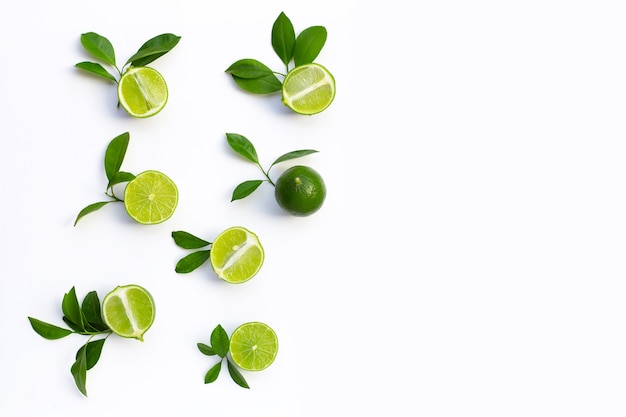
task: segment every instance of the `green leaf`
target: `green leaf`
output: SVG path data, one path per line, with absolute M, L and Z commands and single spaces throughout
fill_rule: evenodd
M 273 71 L 268 67 L 259 61 L 254 59 L 241 59 L 232 64 L 225 72 L 229 73 L 234 76 L 241 78 L 257 78 L 270 75 L 273 75 Z
M 237 200 L 242 199 L 246 197 L 256 190 L 265 180 L 248 180 L 250 181 L 245 181 L 239 184 L 233 191 L 231 199 L 231 202 Z
M 107 178 L 110 182 L 114 174 L 120 170 L 128 145 L 130 137 L 129 132 L 125 132 L 112 139 L 108 145 L 105 154 L 104 165 Z
M 116 64 L 114 49 L 110 41 L 105 37 L 93 32 L 89 32 L 81 35 L 80 41 L 85 49 L 94 56 L 108 64 L 115 66 Z
M 76 386 L 83 395 L 87 396 L 86 387 L 87 358 L 86 349 L 82 348 L 77 351 L 76 361 L 71 367 L 71 374 L 73 375 Z
M 75 332 L 81 334 L 85 332 L 86 330 L 84 326 L 84 325 L 74 323 L 66 317 L 65 316 L 61 319 Z
M 118 171 L 112 175 L 108 183 L 107 188 L 108 189 L 109 189 L 115 185 L 133 180 L 135 177 L 135 175 L 131 173 L 122 171 Z
M 207 345 L 203 343 L 197 343 L 197 346 L 201 353 L 208 356 L 212 356 L 216 355 L 216 354 L 212 347 Z
M 239 134 L 233 133 L 226 133 L 227 142 L 232 149 L 238 154 L 242 156 L 252 162 L 258 164 L 258 158 L 256 150 L 253 144 L 244 136 Z
M 248 384 L 243 376 L 234 364 L 232 364 L 230 360 L 227 359 L 227 367 L 230 375 L 234 382 L 235 382 L 240 386 L 244 388 L 248 389 L 250 388 Z
M 80 69 L 91 73 L 96 75 L 100 77 L 117 83 L 115 76 L 108 72 L 101 64 L 90 62 L 81 62 L 74 65 Z
M 203 264 L 209 259 L 210 255 L 210 250 L 204 250 L 200 251 L 194 252 L 184 257 L 178 261 L 175 267 L 175 272 L 180 273 L 189 273 L 193 271 L 199 267 Z
M 312 63 L 322 50 L 327 38 L 327 30 L 322 26 L 312 26 L 302 31 L 296 39 L 294 51 L 294 62 L 296 66 Z
M 206 384 L 214 382 L 217 378 L 221 370 L 221 366 L 222 362 L 221 361 L 217 363 L 211 368 L 210 368 L 208 372 L 206 373 L 204 383 Z
M 76 356 L 77 361 L 82 354 L 84 349 L 85 353 L 86 362 L 86 370 L 92 369 L 97 363 L 101 355 L 102 350 L 104 343 L 106 340 L 105 338 L 97 340 L 88 342 L 79 349 Z
M 46 339 L 50 340 L 54 340 L 62 338 L 67 336 L 73 333 L 71 330 L 59 327 L 39 320 L 28 316 L 28 318 L 32 327 L 35 332 Z
M 73 286 L 69 292 L 64 295 L 62 303 L 62 309 L 66 323 L 76 325 L 75 330 L 80 331 L 84 331 L 83 317 L 79 303 L 75 292 L 75 288 Z
M 298 158 L 314 153 L 315 153 L 319 152 L 316 150 L 305 149 L 303 150 L 298 150 L 286 153 L 275 160 L 270 167 L 275 165 L 281 162 Z
M 282 11 L 275 21 L 272 28 L 272 47 L 276 53 L 285 65 L 288 65 L 293 56 L 294 47 L 296 38 L 294 28 L 292 22 Z
M 99 298 L 95 291 L 92 291 L 87 294 L 83 300 L 82 304 L 82 308 L 83 316 L 85 320 L 94 330 L 99 331 L 105 331 L 109 330 L 108 326 L 104 322 L 102 318 L 101 311 L 101 306 Z
M 222 358 L 223 358 L 227 355 L 229 348 L 229 338 L 226 332 L 221 325 L 218 324 L 212 332 L 211 335 L 211 345 L 216 354 Z
M 244 78 L 233 75 L 232 78 L 239 87 L 248 92 L 256 94 L 271 94 L 282 90 L 282 82 L 273 73 L 261 77 L 253 78 Z
M 159 35 L 145 42 L 134 55 L 129 58 L 125 65 L 130 64 L 134 66 L 145 66 L 173 49 L 177 45 L 181 38 L 182 37 L 169 33 Z
M 99 202 L 91 204 L 86 207 L 80 211 L 75 220 L 74 225 L 75 226 L 80 219 L 86 215 L 96 211 L 103 207 L 105 205 L 114 201 L 105 201 L 103 202 Z
M 172 237 L 177 245 L 185 249 L 196 249 L 210 245 L 211 243 L 184 231 L 172 231 Z

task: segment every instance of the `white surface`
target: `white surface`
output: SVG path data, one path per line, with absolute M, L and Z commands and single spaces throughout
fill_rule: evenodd
M 319 416 L 370 414 L 418 416 L 624 416 L 626 381 L 625 290 L 626 208 L 625 185 L 626 9 L 622 1 L 532 1 L 344 2 L 242 1 L 238 2 L 164 1 L 37 1 L 0 4 L 2 156 L 1 173 L 3 197 L 0 313 L 3 335 L 0 359 L 0 414 L 4 416 L 120 415 Z M 299 31 L 310 25 L 326 25 L 330 37 L 318 60 L 334 72 L 339 87 L 336 101 L 325 113 L 308 118 L 286 112 L 276 97 L 253 97 L 237 89 L 223 70 L 235 60 L 248 56 L 281 68 L 268 40 L 272 22 L 284 10 Z M 101 295 L 124 282 L 145 285 L 157 299 L 157 320 L 143 343 L 110 337 L 99 362 L 87 375 L 88 399 L 78 393 L 68 371 L 83 337 L 46 341 L 31 331 L 26 316 L 60 324 L 62 294 L 75 285 L 80 297 L 94 289 Z M 112 85 L 78 72 L 72 65 L 88 57 L 79 45 L 79 34 L 90 30 L 110 38 L 122 62 L 150 37 L 167 31 L 183 36 L 177 48 L 153 64 L 168 80 L 171 99 L 163 112 L 150 120 L 132 120 L 116 108 Z M 307 147 L 321 151 L 300 161 L 321 171 L 330 191 L 323 210 L 304 220 L 283 215 L 275 207 L 268 187 L 241 202 L 229 203 L 232 187 L 261 173 L 231 153 L 225 144 L 224 132 L 240 132 L 253 141 L 265 165 L 284 152 Z M 75 215 L 84 205 L 102 199 L 105 185 L 102 158 L 107 141 L 126 130 L 132 135 L 123 168 L 132 172 L 155 168 L 169 174 L 180 187 L 180 204 L 172 220 L 147 228 L 128 221 L 121 206 L 108 206 L 72 226 Z M 174 263 L 186 252 L 173 245 L 169 232 L 184 229 L 208 239 L 235 223 L 257 231 L 266 249 L 266 262 L 259 276 L 238 287 L 219 282 L 206 267 L 186 276 L 174 274 Z M 214 362 L 195 349 L 219 322 L 228 330 L 249 319 L 265 321 L 277 331 L 281 346 L 276 362 L 264 372 L 246 375 L 252 389 L 242 390 L 224 372 L 214 384 L 203 385 L 203 375 Z

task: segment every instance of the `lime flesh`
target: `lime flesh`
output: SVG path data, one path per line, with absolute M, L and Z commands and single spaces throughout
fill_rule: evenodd
M 170 218 L 173 214 L 177 206 L 178 200 L 178 191 L 177 187 L 173 181 L 163 173 L 152 170 L 140 173 L 132 180 L 127 185 L 124 194 L 124 204 L 127 212 L 131 218 L 141 224 L 155 224 L 160 223 Z
M 149 67 L 131 67 L 121 76 L 118 86 L 118 99 L 121 106 L 133 117 L 144 118 L 153 116 L 160 112 L 166 104 L 168 99 L 168 89 L 165 80 L 159 72 Z
M 210 261 L 214 271 L 219 277 L 225 281 L 232 283 L 241 283 L 247 281 L 256 275 L 262 266 L 264 259 L 264 250 L 256 234 L 242 227 L 236 226 L 223 231 L 215 240 L 212 245 L 210 253 Z
M 230 351 L 232 359 L 240 368 L 250 371 L 259 371 L 265 369 L 273 363 L 278 351 L 278 339 L 276 334 L 272 328 L 265 324 L 260 322 L 251 322 L 240 325 L 232 334 L 230 340 Z
M 102 313 L 105 324 L 110 328 L 112 332 L 122 337 L 129 338 L 133 338 L 142 341 L 145 333 L 153 324 L 155 316 L 155 303 L 150 293 L 142 287 L 137 285 L 132 284 L 117 287 L 106 295 L 102 303 Z
M 323 66 L 315 63 L 311 63 L 293 68 L 284 79 L 282 89 L 282 102 L 293 111 L 300 114 L 309 115 L 319 113 L 327 108 L 334 100 L 336 87 L 333 75 Z

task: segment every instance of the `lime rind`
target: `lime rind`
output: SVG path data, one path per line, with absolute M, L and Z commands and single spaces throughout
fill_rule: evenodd
M 284 210 L 293 215 L 302 217 L 311 215 L 321 209 L 326 197 L 326 186 L 324 181 L 320 174 L 311 167 L 299 165 L 295 165 L 283 172 L 276 182 L 275 187 L 275 198 L 279 206 Z

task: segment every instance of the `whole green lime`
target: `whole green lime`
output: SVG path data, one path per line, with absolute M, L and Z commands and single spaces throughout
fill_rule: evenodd
M 275 198 L 280 207 L 295 216 L 308 216 L 318 211 L 321 207 L 326 197 L 326 187 L 322 178 L 318 172 L 311 168 L 306 166 L 296 165 L 283 172 L 276 182 L 275 187 Z

